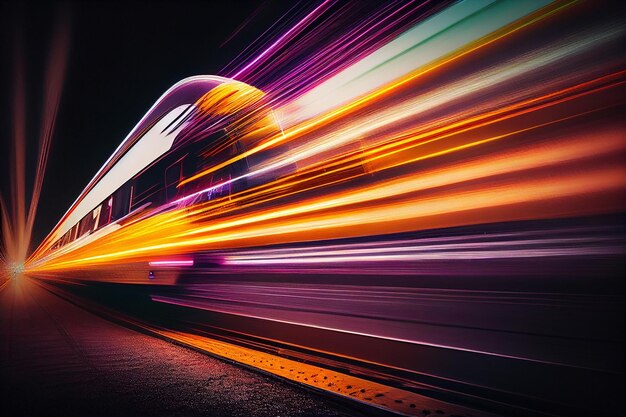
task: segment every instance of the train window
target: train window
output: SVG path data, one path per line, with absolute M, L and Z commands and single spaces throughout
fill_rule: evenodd
M 100 228 L 106 225 L 111 222 L 111 217 L 113 201 L 113 196 L 111 196 L 103 202 L 101 206 L 99 221 L 97 227 Z
M 175 185 L 180 181 L 182 173 L 182 161 L 174 164 L 170 166 L 166 169 L 165 176 L 165 182 L 166 186 Z
M 130 203 L 130 185 L 131 184 L 127 183 L 119 188 L 113 195 L 113 200 L 111 216 L 111 221 L 118 220 L 124 216 L 129 213 Z
M 102 204 L 95 208 L 91 214 L 92 218 L 92 231 L 94 231 L 98 229 L 100 221 L 101 210 L 102 208 Z
M 132 209 L 133 209 L 148 202 L 155 202 L 159 199 L 157 195 L 160 190 L 161 178 L 162 173 L 158 173 L 158 166 L 153 166 L 135 178 L 132 199 Z
M 183 157 L 165 169 L 165 184 L 166 200 L 170 201 L 174 199 L 178 196 L 180 190 L 177 188 L 178 184 L 182 178 L 183 174 L 183 167 L 184 157 Z
M 91 227 L 92 217 L 91 212 L 84 217 L 80 221 L 78 225 L 78 230 L 77 237 L 81 237 L 91 231 Z
M 70 241 L 73 242 L 78 237 L 78 233 L 79 225 L 77 222 L 71 229 L 71 234 Z

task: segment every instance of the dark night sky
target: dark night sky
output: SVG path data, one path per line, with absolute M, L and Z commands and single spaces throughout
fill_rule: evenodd
M 70 18 L 71 37 L 69 59 L 61 102 L 33 238 L 33 248 L 49 232 L 99 168 L 159 96 L 174 83 L 185 77 L 200 74 L 221 74 L 221 69 L 289 9 L 289 5 L 277 1 L 245 2 L 231 0 L 218 2 L 72 3 L 66 5 Z M 29 3 L 25 6 L 0 1 L 2 94 L 0 128 L 2 144 L 1 176 L 3 194 L 7 196 L 9 175 L 9 142 L 11 135 L 11 115 L 15 34 L 21 30 L 24 39 L 21 49 L 25 57 L 27 98 L 27 180 L 32 184 L 41 116 L 41 100 L 47 56 L 58 4 Z M 225 46 L 219 46 L 258 8 L 255 18 Z

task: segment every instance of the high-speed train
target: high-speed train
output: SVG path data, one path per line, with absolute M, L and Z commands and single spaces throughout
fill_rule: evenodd
M 176 83 L 159 98 L 88 184 L 35 253 L 36 264 L 80 248 L 91 243 L 122 226 L 126 222 L 148 211 L 155 213 L 173 208 L 188 207 L 229 195 L 268 179 L 262 176 L 246 178 L 246 173 L 270 155 L 281 150 L 276 148 L 248 156 L 206 175 L 202 175 L 204 171 L 252 148 L 262 140 L 282 134 L 281 128 L 261 91 L 244 83 L 217 76 L 193 76 Z M 72 271 L 72 278 L 132 282 L 173 283 L 181 267 L 188 266 L 189 260 L 172 264 L 155 262 L 151 265 L 144 263 L 129 264 L 121 273 L 119 266 L 101 266 Z M 274 177 L 281 175 L 280 170 L 270 173 Z

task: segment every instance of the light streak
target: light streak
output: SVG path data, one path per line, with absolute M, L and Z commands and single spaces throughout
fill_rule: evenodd
M 234 142 L 225 141 L 203 153 L 216 161 L 177 183 L 179 191 L 239 162 L 258 158 L 247 171 L 192 190 L 162 207 L 152 207 L 122 225 L 50 254 L 44 244 L 27 263 L 30 271 L 51 271 L 128 262 L 155 263 L 154 258 L 266 245 L 365 236 L 492 222 L 579 216 L 616 212 L 626 208 L 622 196 L 626 186 L 626 170 L 616 157 L 626 153 L 623 127 L 611 116 L 623 107 L 626 78 L 624 59 L 613 52 L 624 35 L 624 23 L 614 21 L 568 32 L 561 38 L 504 52 L 499 50 L 501 43 L 516 42 L 541 25 L 554 24 L 554 17 L 573 7 L 569 2 L 461 2 L 419 23 L 312 88 L 306 88 L 276 111 L 285 130 L 278 133 L 265 129 L 262 124 L 245 125 L 252 145 L 232 156 L 216 158 Z M 596 253 L 622 253 L 610 245 L 525 248 L 491 248 L 486 244 L 428 253 L 414 246 L 347 252 L 319 249 L 316 254 L 251 258 L 235 254 L 224 258 L 229 265 L 380 262 L 454 258 L 571 256 Z M 184 138 L 201 138 L 200 116 L 204 110 L 224 117 L 210 123 L 225 123 L 228 113 L 261 101 L 254 93 L 245 105 L 217 91 L 196 103 L 198 109 L 186 114 L 190 128 L 183 128 Z M 239 71 L 250 71 L 304 26 L 323 14 L 326 1 Z M 238 185 L 244 189 L 197 204 L 197 199 L 223 187 Z M 597 51 L 609 51 L 601 66 L 596 60 Z M 445 73 L 453 67 L 457 73 L 450 79 Z M 487 56 L 484 67 L 474 56 Z M 401 65 L 399 58 L 413 57 Z M 271 173 L 287 171 L 272 178 Z
M 295 25 L 273 43 L 250 62 L 232 75 L 232 78 L 236 79 L 240 77 L 257 64 L 261 60 L 281 45 L 288 39 L 314 20 L 334 3 L 334 0 L 324 0 L 324 1 Z
M 404 241 L 398 246 L 388 246 L 381 248 L 358 248 L 336 250 L 300 251 L 290 250 L 288 254 L 263 252 L 259 254 L 237 255 L 226 256 L 225 265 L 259 265 L 282 264 L 329 263 L 360 262 L 404 261 L 416 261 L 430 259 L 482 259 L 515 258 L 557 256 L 579 256 L 599 254 L 626 254 L 626 250 L 619 243 L 611 245 L 613 239 L 608 237 L 592 239 L 576 238 L 554 239 L 535 239 L 508 241 L 464 243 L 437 245 L 422 245 L 420 241 Z M 538 248 L 527 246 L 543 246 Z
M 151 266 L 177 267 L 184 266 L 193 266 L 195 261 L 191 260 L 162 260 L 160 261 L 150 261 L 149 264 Z
M 12 204 L 10 212 L 7 205 L 3 203 L 3 240 L 6 256 L 11 264 L 21 263 L 25 260 L 29 244 L 26 234 L 25 157 L 25 148 L 26 106 L 23 56 L 20 50 L 21 46 L 17 40 L 14 64 L 15 81 L 14 85 L 12 114 L 13 130 L 12 150 L 13 156 L 11 160 L 11 200 Z
M 496 382 L 480 375 L 464 376 L 455 361 L 424 365 L 421 352 L 477 358 L 475 363 L 523 363 L 528 367 L 573 368 L 614 375 L 620 352 L 612 331 L 580 322 L 603 321 L 623 305 L 620 297 L 609 294 L 620 272 L 609 270 L 626 256 L 624 226 L 613 219 L 626 212 L 626 129 L 622 120 L 626 101 L 626 61 L 622 46 L 626 31 L 625 19 L 595 5 L 570 1 L 459 1 L 448 6 L 395 2 L 381 5 L 357 22 L 347 19 L 358 4 L 328 1 L 304 7 L 284 34 L 262 43 L 259 54 L 228 71 L 251 85 L 216 77 L 190 78 L 172 88 L 155 104 L 82 193 L 59 224 L 23 266 L 27 272 L 45 280 L 146 284 L 153 307 L 179 311 L 198 333 L 213 329 L 252 340 L 257 348 L 274 336 L 270 346 L 291 344 L 329 354 L 413 373 L 433 371 L 426 379 L 442 378 L 511 394 L 504 369 Z M 248 364 L 256 362 L 249 352 L 184 333 L 161 332 L 169 337 Z M 195 82 L 204 83 L 202 93 L 177 104 L 179 112 L 170 117 L 156 117 L 165 101 L 176 97 L 177 90 Z M 94 208 L 99 203 L 108 221 L 81 234 L 75 223 Z M 311 335 L 329 334 L 344 341 L 369 341 L 386 349 L 365 353 Z M 124 184 L 132 184 L 140 200 L 120 198 L 128 210 L 112 217 Z M 582 305 L 591 319 L 573 320 L 569 313 Z M 224 325 L 192 317 L 224 317 Z M 63 230 L 73 237 L 52 247 Z M 522 405 L 536 392 L 521 389 Z M 600 354 L 587 356 L 591 339 Z M 390 346 L 412 349 L 402 357 Z M 139 191 L 141 179 L 154 181 Z M 21 263 L 12 263 L 11 271 L 21 271 Z M 587 224 L 602 218 L 602 227 Z M 155 141 L 144 147 L 146 137 Z
M 277 136 L 268 139 L 253 149 L 244 152 L 220 164 L 214 166 L 188 178 L 181 182 L 181 186 L 199 178 L 205 176 L 233 163 L 284 142 L 292 140 L 334 121 L 342 117 L 346 118 L 353 112 L 392 93 L 397 93 L 399 89 L 415 79 L 426 74 L 451 61 L 487 45 L 504 36 L 509 35 L 529 23 L 528 21 L 522 21 L 503 34 L 496 35 L 492 38 L 488 37 L 477 39 L 467 44 L 464 49 L 457 50 L 455 54 L 450 53 L 432 61 L 427 65 L 419 67 L 403 77 L 337 109 L 325 113 L 320 116 L 297 125 Z M 548 10 L 541 17 L 548 17 L 555 10 Z
M 356 234 L 346 232 L 350 226 L 357 227 L 359 232 L 396 231 L 410 230 L 421 223 L 422 228 L 441 224 L 439 219 L 427 220 L 433 216 L 443 216 L 458 213 L 446 226 L 474 223 L 471 218 L 481 219 L 473 211 L 500 207 L 505 218 L 511 215 L 506 206 L 532 206 L 532 202 L 571 197 L 576 202 L 575 196 L 621 189 L 626 182 L 626 169 L 620 166 L 596 168 L 591 173 L 562 175 L 537 180 L 515 181 L 514 189 L 507 183 L 487 187 L 483 185 L 447 195 L 408 199 L 388 205 L 384 203 L 384 199 L 405 194 L 409 195 L 421 190 L 436 189 L 447 184 L 471 182 L 476 179 L 487 178 L 513 172 L 522 172 L 539 168 L 548 161 L 555 163 L 569 161 L 572 168 L 589 157 L 589 151 L 599 145 L 603 153 L 611 153 L 613 149 L 624 153 L 625 145 L 616 131 L 612 137 L 608 135 L 603 146 L 599 135 L 593 143 L 582 139 L 568 147 L 560 146 L 540 150 L 541 159 L 534 150 L 502 155 L 496 159 L 480 160 L 455 166 L 449 170 L 435 170 L 392 180 L 357 192 L 343 192 L 302 203 L 297 203 L 264 213 L 227 218 L 216 224 L 185 230 L 196 219 L 192 216 L 175 218 L 177 211 L 156 216 L 155 222 L 161 224 L 159 231 L 148 224 L 139 224 L 122 229 L 126 243 L 113 235 L 102 238 L 114 240 L 116 248 L 125 247 L 133 248 L 111 253 L 111 246 L 99 254 L 58 263 L 57 267 L 132 259 L 150 254 L 184 252 L 199 247 L 216 249 L 241 244 L 257 244 L 273 236 L 279 237 L 279 241 L 297 241 L 317 230 L 327 230 L 323 237 L 336 237 Z M 578 208 L 543 207 L 537 211 L 523 213 L 520 218 L 534 218 L 584 210 L 578 202 Z M 358 209 L 350 207 L 368 201 L 368 206 Z M 137 245 L 137 240 L 154 242 L 152 245 Z
M 0 194 L 0 209 L 2 240 L 0 247 L 0 263 L 7 267 L 14 277 L 21 272 L 30 249 L 32 234 L 48 159 L 58 109 L 60 101 L 67 60 L 67 52 L 69 45 L 69 23 L 67 19 L 67 11 L 62 8 L 58 10 L 51 48 L 47 61 L 45 77 L 41 129 L 39 136 L 39 145 L 35 176 L 30 200 L 27 205 L 26 186 L 26 128 L 27 114 L 26 107 L 24 58 L 21 51 L 23 39 L 19 30 L 15 41 L 13 113 L 13 136 L 11 141 L 13 153 L 11 160 L 11 172 L 9 176 L 11 181 L 10 210 L 4 197 Z
M 287 107 L 284 112 L 290 116 L 290 124 L 313 117 L 360 97 L 414 71 L 419 68 L 437 60 L 503 26 L 548 4 L 550 1 L 516 2 L 496 2 L 492 0 L 459 2 L 425 21 L 420 23 L 378 50 L 349 67 L 301 97 Z

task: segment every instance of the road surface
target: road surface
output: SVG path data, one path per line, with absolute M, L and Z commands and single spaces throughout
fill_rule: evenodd
M 0 355 L 1 407 L 3 416 L 117 416 L 122 415 L 185 416 L 359 416 L 361 412 L 281 381 L 120 326 L 90 313 L 50 293 L 26 277 L 7 284 L 0 292 Z

